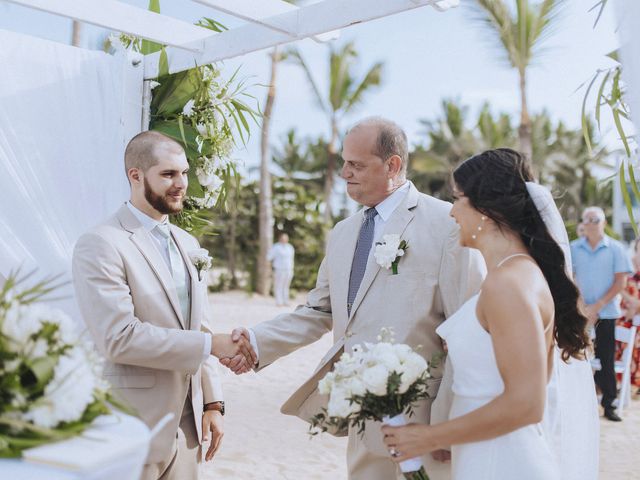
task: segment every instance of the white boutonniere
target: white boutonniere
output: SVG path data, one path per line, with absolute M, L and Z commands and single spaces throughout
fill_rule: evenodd
M 400 235 L 394 234 L 388 234 L 383 236 L 382 242 L 377 242 L 374 252 L 374 256 L 378 265 L 387 269 L 392 268 L 392 274 L 398 274 L 398 264 L 400 259 L 405 253 L 408 247 L 408 244 L 406 240 L 401 240 Z
M 195 267 L 198 273 L 198 277 L 201 282 L 202 279 L 202 272 L 206 272 L 211 268 L 212 264 L 212 258 L 207 250 L 203 248 L 199 248 L 188 253 L 189 257 L 191 261 Z

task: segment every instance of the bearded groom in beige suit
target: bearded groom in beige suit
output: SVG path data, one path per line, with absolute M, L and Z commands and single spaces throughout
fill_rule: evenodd
M 218 449 L 223 433 L 224 404 L 216 358 L 227 358 L 241 368 L 244 363 L 252 364 L 255 358 L 244 338 L 234 344 L 229 335 L 213 335 L 207 323 L 209 317 L 206 278 L 198 273 L 189 258 L 189 252 L 199 248 L 197 240 L 182 229 L 168 223 L 167 215 L 181 212 L 186 191 L 189 165 L 181 145 L 158 132 L 143 132 L 132 139 L 125 150 L 125 165 L 132 196 L 112 217 L 83 235 L 78 241 L 73 255 L 73 279 L 80 310 L 99 352 L 106 358 L 105 377 L 151 428 L 169 412 L 174 416 L 153 438 L 143 474 L 144 480 L 197 480 L 203 442 L 212 438 L 205 459 L 210 460 Z
M 347 183 L 347 191 L 364 209 L 337 224 L 330 234 L 325 257 L 319 269 L 316 287 L 308 295 L 307 304 L 248 330 L 236 328 L 233 338 L 250 338 L 258 356 L 257 369 L 265 368 L 281 357 L 318 339 L 327 332 L 333 332 L 334 346 L 321 361 L 312 377 L 283 405 L 282 412 L 307 420 L 327 405 L 328 397 L 318 393 L 317 384 L 344 351 L 348 352 L 357 344 L 376 341 L 382 327 L 393 327 L 396 341 L 419 349 L 426 359 L 443 352 L 443 345 L 434 330 L 477 291 L 484 271 L 480 257 L 459 246 L 457 225 L 449 215 L 451 204 L 420 193 L 406 178 L 408 148 L 406 134 L 393 122 L 379 118 L 370 118 L 354 126 L 344 139 L 342 177 Z M 380 425 L 369 423 L 362 438 L 354 429 L 336 434 L 349 436 L 347 457 L 350 480 L 388 480 L 402 477 L 383 444 Z M 377 264 L 374 255 L 375 243 L 382 241 L 383 234 L 397 234 L 409 244 L 399 263 L 397 274 Z M 423 461 L 432 480 L 449 478 L 449 465 L 425 457 Z M 410 422 L 430 422 L 431 400 L 421 402 Z M 442 373 L 440 368 L 432 371 L 429 390 L 432 397 L 437 393 Z

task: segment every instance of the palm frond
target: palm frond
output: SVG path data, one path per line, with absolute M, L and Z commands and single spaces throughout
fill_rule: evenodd
M 350 93 L 348 93 L 346 106 L 343 109 L 344 113 L 350 110 L 356 105 L 361 102 L 365 92 L 373 86 L 379 86 L 381 83 L 383 68 L 383 62 L 378 62 L 367 72 L 362 80 L 354 90 Z
M 328 109 L 324 101 L 323 96 L 319 88 L 307 63 L 304 59 L 299 50 L 294 48 L 287 51 L 286 54 L 286 59 L 296 64 L 302 68 L 313 91 L 318 104 L 325 113 L 329 113 Z

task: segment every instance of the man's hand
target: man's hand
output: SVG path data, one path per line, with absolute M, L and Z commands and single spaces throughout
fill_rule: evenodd
M 213 334 L 212 341 L 211 353 L 219 359 L 221 364 L 229 368 L 237 374 L 249 371 L 257 361 L 257 357 L 250 344 L 249 340 L 243 336 L 239 336 L 237 340 L 233 340 L 231 335 L 225 334 Z
M 211 442 L 205 456 L 205 461 L 210 461 L 220 447 L 222 438 L 224 435 L 223 419 L 222 414 L 218 411 L 213 410 L 203 411 L 202 426 L 203 444 L 209 440 L 209 436 L 211 436 Z
M 239 355 L 232 358 L 221 358 L 220 363 L 231 370 L 237 375 L 245 373 L 253 369 L 253 368 L 257 362 L 257 357 L 250 344 L 250 336 L 248 330 L 242 327 L 235 328 L 231 335 L 231 340 L 234 342 L 245 342 L 248 344 L 252 354 L 252 358 L 250 361 L 243 356 Z

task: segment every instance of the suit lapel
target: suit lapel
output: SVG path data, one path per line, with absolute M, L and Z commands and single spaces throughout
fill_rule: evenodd
M 379 242 L 385 234 L 398 234 L 402 237 L 403 233 L 414 216 L 413 210 L 417 204 L 418 193 L 414 186 L 410 182 L 410 187 L 406 197 L 402 203 L 398 206 L 384 226 Z M 371 252 L 368 261 L 365 273 L 359 288 L 350 313 L 349 322 L 351 322 L 356 312 L 368 290 L 378 274 L 381 268 L 376 262 L 373 252 Z M 372 249 L 376 248 L 374 243 Z
M 190 311 L 188 328 L 191 329 L 193 322 L 193 313 L 199 311 L 195 302 L 199 301 L 199 296 L 196 294 L 199 280 L 197 271 L 190 259 L 187 251 L 175 226 L 171 225 L 170 227 L 176 244 L 181 255 L 189 278 L 189 293 Z
M 120 222 L 124 229 L 131 233 L 130 239 L 135 245 L 141 253 L 155 274 L 163 288 L 168 298 L 180 325 L 184 330 L 185 326 L 185 322 L 182 315 L 172 276 L 166 264 L 156 246 L 154 245 L 149 233 L 144 229 L 125 204 L 119 211 L 117 215 Z

